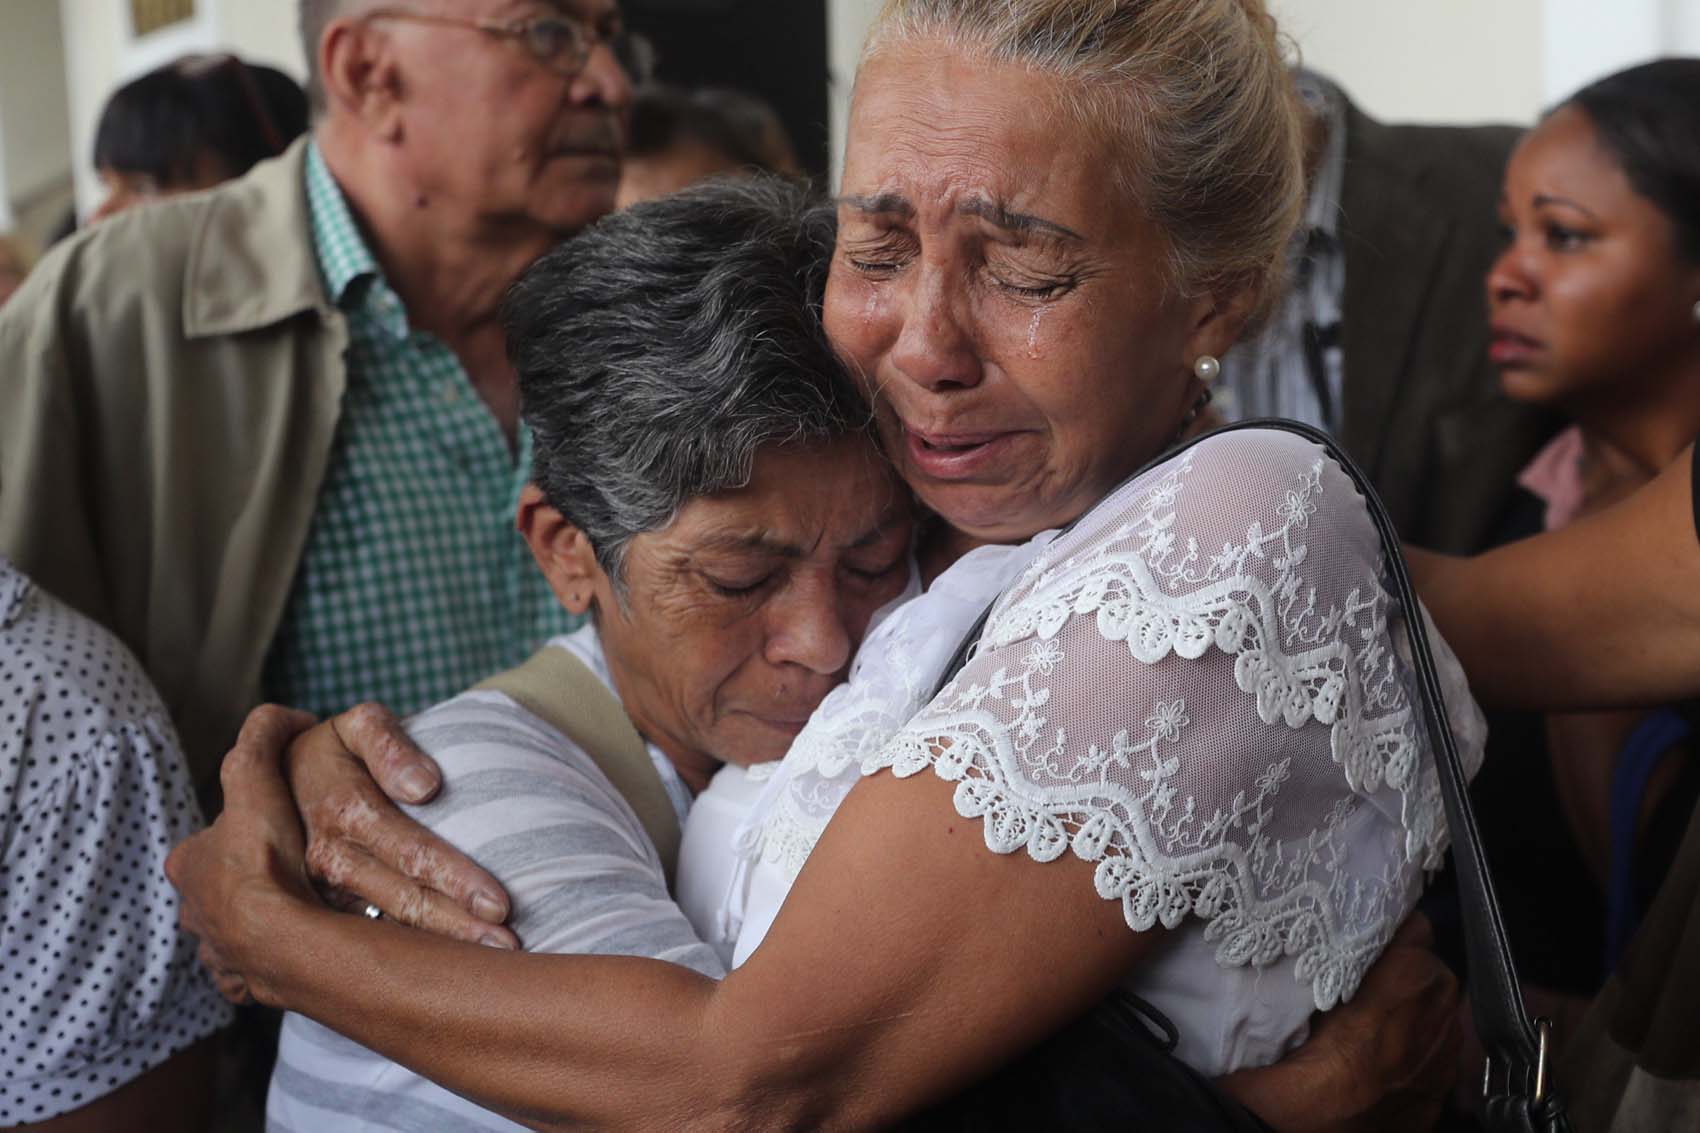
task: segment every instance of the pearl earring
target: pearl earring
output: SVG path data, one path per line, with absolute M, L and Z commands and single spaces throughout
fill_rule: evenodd
M 1700 301 L 1697 301 L 1693 309 L 1693 313 L 1694 321 L 1698 324 L 1700 324 Z
M 1219 377 L 1221 368 L 1219 360 L 1214 356 L 1206 354 L 1200 356 L 1194 363 L 1194 371 L 1199 380 L 1208 385 L 1213 382 Z

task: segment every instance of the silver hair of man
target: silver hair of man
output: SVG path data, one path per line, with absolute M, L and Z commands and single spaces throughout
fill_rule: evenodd
M 870 33 L 863 60 L 900 45 L 934 40 L 969 56 L 1057 77 L 1059 127 L 1089 130 L 1102 143 L 1120 191 L 1153 220 L 1168 245 L 1168 282 L 1186 296 L 1244 291 L 1251 299 L 1249 323 L 1255 323 L 1274 302 L 1283 280 L 1286 249 L 1300 218 L 1304 194 L 1302 113 L 1274 20 L 1262 0 L 887 0 Z
M 622 601 L 625 596 L 625 558 L 632 537 L 668 526 L 686 502 L 748 485 L 758 453 L 772 445 L 821 445 L 849 435 L 872 435 L 870 416 L 821 327 L 820 306 L 835 236 L 834 213 L 793 182 L 767 177 L 714 181 L 610 215 L 539 260 L 512 288 L 502 310 L 510 357 L 519 375 L 523 415 L 534 436 L 534 479 L 550 503 L 584 532 Z
M 356 14 L 361 10 L 373 6 L 373 0 L 298 0 L 298 30 L 306 62 L 307 74 L 306 89 L 312 114 L 317 117 L 324 113 L 327 103 L 318 58 L 319 43 L 327 26 L 336 18 Z

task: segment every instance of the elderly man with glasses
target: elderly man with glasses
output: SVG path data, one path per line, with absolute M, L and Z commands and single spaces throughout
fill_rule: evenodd
M 514 505 L 530 469 L 530 446 L 496 315 L 503 292 L 538 255 L 611 209 L 618 184 L 626 104 L 646 64 L 612 0 L 423 0 L 387 5 L 350 0 L 302 0 L 300 14 L 316 120 L 309 137 L 237 183 L 102 222 L 54 251 L 0 316 L 0 549 L 134 649 L 170 707 L 204 798 L 214 793 L 216 766 L 249 708 L 264 697 L 324 715 L 371 698 L 408 712 L 446 697 L 570 627 L 513 528 Z

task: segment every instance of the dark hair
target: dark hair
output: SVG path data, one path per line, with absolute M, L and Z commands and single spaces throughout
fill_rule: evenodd
M 534 479 L 550 503 L 587 535 L 600 564 L 623 596 L 623 558 L 632 536 L 666 526 L 688 500 L 747 485 L 758 450 L 770 445 L 820 443 L 868 429 L 868 415 L 824 333 L 819 310 L 835 235 L 834 213 L 789 181 L 765 177 L 708 183 L 610 215 L 537 261 L 512 288 L 502 308 L 510 358 L 518 373 L 524 418 L 534 435 Z
M 795 173 L 798 167 L 795 151 L 776 113 L 762 100 L 735 90 L 712 88 L 688 90 L 662 84 L 650 84 L 639 89 L 633 98 L 628 156 L 649 157 L 682 144 L 698 144 L 724 155 L 735 165 L 776 173 Z
M 1700 58 L 1668 58 L 1626 69 L 1586 86 L 1555 109 L 1574 106 L 1588 116 L 1602 145 L 1617 159 L 1634 190 L 1661 210 L 1677 228 L 1679 252 L 1689 261 L 1700 262 Z
M 202 155 L 215 157 L 228 177 L 240 176 L 260 160 L 277 155 L 308 128 L 306 96 L 297 82 L 273 68 L 246 63 L 232 56 L 190 56 L 159 68 L 119 88 L 108 100 L 97 126 L 93 156 L 95 167 L 148 175 L 164 189 L 193 181 Z

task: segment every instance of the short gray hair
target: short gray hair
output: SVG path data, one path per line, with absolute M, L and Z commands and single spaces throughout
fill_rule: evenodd
M 686 502 L 748 485 L 758 451 L 768 446 L 820 444 L 870 430 L 869 415 L 821 328 L 820 304 L 835 237 L 834 213 L 792 182 L 764 177 L 715 181 L 610 215 L 539 260 L 511 289 L 503 309 L 510 358 L 519 374 L 524 418 L 534 437 L 533 477 L 550 504 L 585 533 L 604 571 L 623 598 L 625 554 L 633 536 L 667 526 Z
M 324 112 L 326 101 L 318 56 L 319 44 L 326 26 L 341 12 L 342 0 L 299 0 L 298 15 L 298 29 L 305 59 L 307 78 L 306 87 L 311 111 L 316 117 Z
M 298 30 L 305 60 L 307 78 L 305 85 L 311 114 L 316 118 L 323 115 L 328 105 L 318 54 L 320 41 L 326 28 L 337 18 L 356 15 L 372 4 L 373 0 L 298 0 Z
M 1108 165 L 1116 170 L 1122 188 L 1156 223 L 1168 243 L 1170 281 L 1187 295 L 1245 288 L 1253 298 L 1254 320 L 1273 302 L 1282 281 L 1286 250 L 1303 208 L 1302 115 L 1274 20 L 1260 0 L 887 0 L 863 51 L 866 59 L 897 43 L 931 38 L 993 62 L 1030 68 L 1059 78 L 1065 107 L 1104 139 Z

